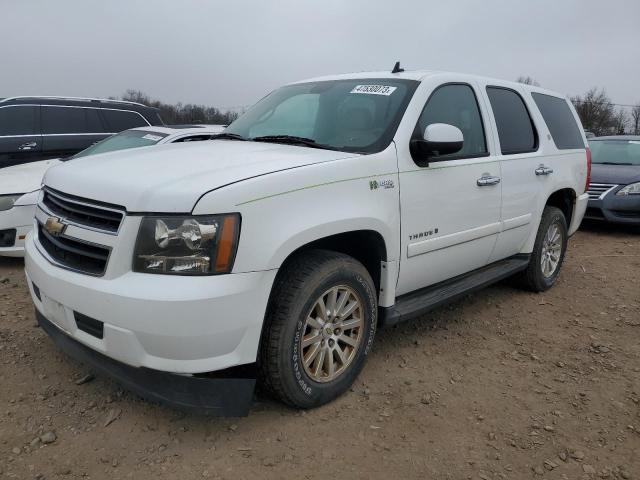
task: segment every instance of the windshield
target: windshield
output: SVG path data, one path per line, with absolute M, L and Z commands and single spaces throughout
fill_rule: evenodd
M 372 153 L 381 151 L 389 145 L 405 110 L 419 82 L 411 80 L 386 79 L 356 79 L 314 82 L 286 86 L 271 93 L 234 122 L 224 131 L 228 138 L 234 135 L 250 140 L 281 142 L 291 139 L 281 137 L 296 137 L 306 140 L 308 144 L 316 143 L 319 147 L 353 152 Z
M 167 136 L 167 134 L 142 130 L 127 130 L 107 138 L 91 146 L 67 159 L 67 160 L 103 153 L 126 149 L 142 147 L 154 145 Z
M 640 165 L 640 140 L 591 140 L 589 144 L 592 154 L 592 162 L 596 164 L 610 164 L 633 165 Z

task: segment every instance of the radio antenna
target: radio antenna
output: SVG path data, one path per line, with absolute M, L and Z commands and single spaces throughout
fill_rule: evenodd
M 399 73 L 404 72 L 404 69 L 400 67 L 400 61 L 396 62 L 391 73 L 396 74 L 394 73 Z

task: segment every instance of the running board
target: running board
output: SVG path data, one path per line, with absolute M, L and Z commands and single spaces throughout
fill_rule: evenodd
M 421 315 L 437 307 L 455 300 L 511 276 L 516 273 L 526 269 L 529 263 L 529 254 L 525 255 L 518 255 L 491 264 L 482 268 L 416 291 L 409 293 L 397 298 L 395 305 L 380 309 L 380 327 L 392 326 L 404 321 Z

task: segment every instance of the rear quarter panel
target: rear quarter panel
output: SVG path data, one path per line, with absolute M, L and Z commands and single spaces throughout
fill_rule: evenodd
M 584 194 L 587 177 L 586 147 L 587 142 L 582 125 L 575 109 L 568 99 L 554 92 L 534 87 L 527 86 L 522 88 L 522 95 L 526 102 L 537 129 L 540 138 L 541 154 L 540 162 L 553 169 L 553 173 L 549 177 L 547 182 L 537 179 L 542 192 L 538 198 L 536 209 L 536 222 L 522 251 L 528 253 L 533 250 L 534 243 L 542 213 L 548 199 L 554 192 L 564 189 L 571 189 L 574 193 L 573 218 L 570 225 L 579 225 L 585 210 L 579 206 L 579 197 Z M 558 149 L 546 124 L 531 94 L 535 92 L 561 98 L 567 103 L 579 128 L 585 148 L 575 149 Z

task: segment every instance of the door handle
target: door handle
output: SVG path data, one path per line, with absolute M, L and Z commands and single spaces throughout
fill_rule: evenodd
M 537 176 L 546 175 L 553 173 L 553 169 L 545 166 L 546 165 L 541 164 L 535 169 L 535 173 Z
M 33 148 L 37 147 L 37 142 L 28 142 L 20 145 L 19 144 L 18 150 L 22 151 L 29 150 L 33 149 Z
M 499 184 L 501 180 L 500 177 L 487 175 L 484 175 L 477 180 L 477 185 L 481 187 L 484 186 L 488 186 L 495 185 Z

